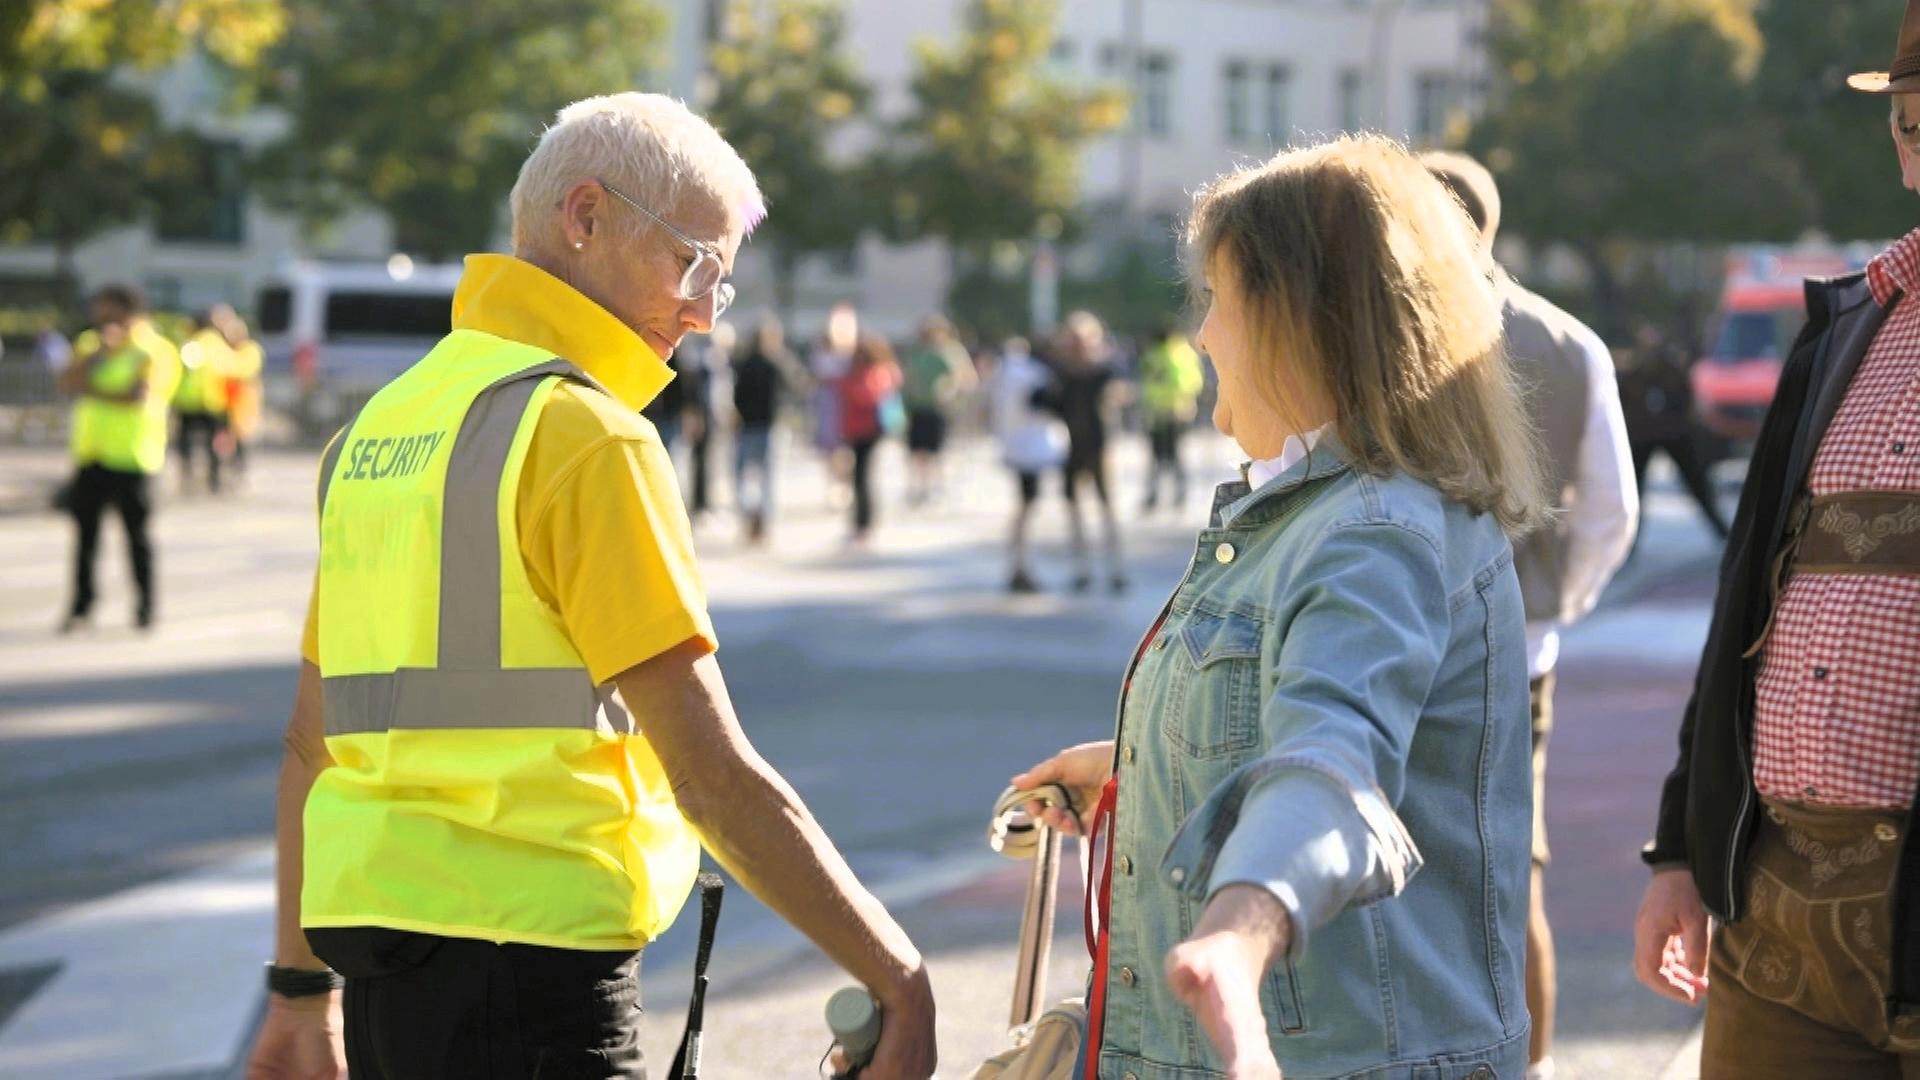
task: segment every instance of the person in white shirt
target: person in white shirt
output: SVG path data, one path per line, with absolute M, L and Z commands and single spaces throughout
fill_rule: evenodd
M 1032 507 L 1037 499 L 1042 475 L 1061 467 L 1067 454 L 1067 434 L 1063 422 L 1052 412 L 1039 406 L 1033 398 L 1052 384 L 1052 372 L 1031 354 L 1027 340 L 1016 337 L 1006 342 L 990 386 L 991 418 L 1004 463 L 1015 473 L 1020 498 L 1011 527 L 1009 549 L 1011 568 L 1009 591 L 1028 594 L 1040 590 L 1028 564 L 1028 529 Z
M 1560 630 L 1589 613 L 1631 547 L 1638 520 L 1637 484 L 1611 354 L 1599 337 L 1577 319 L 1511 280 L 1493 263 L 1492 246 L 1499 222 L 1500 198 L 1491 174 L 1471 158 L 1452 153 L 1428 153 L 1422 161 L 1452 191 L 1479 228 L 1487 271 L 1499 280 L 1505 304 L 1506 346 L 1515 372 L 1530 384 L 1527 400 L 1549 455 L 1554 488 L 1560 495 L 1556 522 L 1515 545 L 1515 560 L 1526 608 L 1530 686 L 1532 693 L 1535 791 L 1534 861 L 1526 972 L 1527 999 L 1532 1019 L 1529 1078 L 1549 1078 L 1554 1072 L 1551 1050 L 1557 996 L 1553 942 L 1544 908 L 1543 871 L 1549 857 L 1544 810 L 1546 745 L 1552 724 L 1552 696 Z

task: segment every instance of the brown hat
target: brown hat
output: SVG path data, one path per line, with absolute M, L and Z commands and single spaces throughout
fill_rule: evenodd
M 1883 72 L 1864 72 L 1848 77 L 1848 85 L 1856 90 L 1871 93 L 1907 93 L 1920 92 L 1920 0 L 1908 0 L 1899 33 L 1898 44 L 1890 70 Z

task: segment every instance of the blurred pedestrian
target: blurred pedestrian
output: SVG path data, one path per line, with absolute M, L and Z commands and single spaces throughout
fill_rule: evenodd
M 258 434 L 263 402 L 262 377 L 264 362 L 263 350 L 252 337 L 245 321 L 227 304 L 213 306 L 210 316 L 227 341 L 230 366 L 226 374 L 227 396 L 227 433 L 228 451 L 234 471 L 243 475 L 246 470 L 248 449 Z
M 923 320 L 915 346 L 907 354 L 904 371 L 903 399 L 907 412 L 907 440 L 910 457 L 908 504 L 918 506 L 938 497 L 943 486 L 940 462 L 956 408 L 978 386 L 978 377 L 971 356 L 957 338 L 951 324 L 943 315 L 932 315 Z
M 724 390 L 722 383 L 730 374 L 731 356 L 737 342 L 737 332 L 730 322 L 718 321 L 705 340 L 686 352 L 689 362 L 682 374 L 688 381 L 686 392 L 688 406 L 684 429 L 688 442 L 692 477 L 689 507 L 696 520 L 704 517 L 711 509 L 712 458 L 717 428 L 718 401 Z
M 73 347 L 67 336 L 61 332 L 54 320 L 48 318 L 41 321 L 36 331 L 33 353 L 36 363 L 49 375 L 57 377 L 73 359 Z
M 125 530 L 132 573 L 138 596 L 134 623 L 143 630 L 151 627 L 155 617 L 155 579 L 153 546 L 149 536 L 153 477 L 160 472 L 166 458 L 167 402 L 158 383 L 172 358 L 154 355 L 154 335 L 136 332 L 145 314 L 144 296 L 133 286 L 111 284 L 95 292 L 88 307 L 93 329 L 84 336 L 74 361 L 61 371 L 60 390 L 76 397 L 71 423 L 71 447 L 76 470 L 64 499 L 77 528 L 73 597 L 60 631 L 66 634 L 89 623 L 96 597 L 94 576 L 101 518 L 109 507 L 118 515 Z
M 1464 207 L 1478 236 L 1482 268 L 1493 278 L 1504 305 L 1504 344 L 1532 420 L 1543 441 L 1555 513 L 1551 523 L 1514 543 L 1514 558 L 1526 614 L 1533 773 L 1533 839 L 1526 968 L 1527 1005 L 1532 1022 L 1527 1080 L 1551 1080 L 1556 1071 L 1552 1051 L 1558 997 L 1556 955 L 1545 903 L 1545 869 L 1550 859 L 1544 793 L 1560 632 L 1590 612 L 1628 552 L 1637 528 L 1638 496 L 1612 357 L 1599 336 L 1572 316 L 1515 281 L 1492 259 L 1502 203 L 1492 174 L 1462 153 L 1428 152 L 1421 160 Z
M 842 397 L 839 384 L 849 373 L 860 334 L 858 312 L 850 302 L 840 301 L 831 308 L 822 335 L 809 356 L 809 372 L 813 382 L 810 404 L 812 414 L 814 446 L 821 453 L 828 477 L 827 501 L 830 508 L 843 509 L 851 499 L 849 484 L 851 456 L 839 411 Z
M 712 326 L 734 297 L 726 276 L 762 202 L 749 168 L 706 122 L 665 96 L 627 92 L 568 105 L 539 139 L 511 192 L 513 255 L 470 255 L 454 296 L 452 332 L 369 401 L 322 458 L 318 575 L 279 783 L 277 949 L 249 1075 L 389 1077 L 642 1077 L 639 952 L 672 925 L 695 880 L 702 848 L 868 988 L 887 1017 L 868 1075 L 878 1080 L 924 1080 L 934 1069 L 934 1012 L 925 963 L 905 934 L 853 875 L 789 785 L 753 749 L 730 705 L 685 512 L 655 428 L 635 413 L 669 377 L 662 361 Z
M 875 453 L 883 438 L 895 432 L 904 420 L 899 394 L 903 378 L 893 350 L 884 338 L 872 333 L 862 333 L 857 340 L 848 372 L 838 381 L 839 398 L 838 411 L 842 436 L 851 454 L 851 473 L 853 513 L 849 547 L 862 548 L 868 545 L 877 514 L 872 477 Z
M 171 400 L 176 419 L 176 440 L 181 469 L 181 490 L 189 490 L 195 485 L 194 457 L 204 455 L 206 488 L 217 494 L 221 488 L 221 437 L 227 423 L 229 373 L 233 366 L 232 351 L 210 312 L 194 318 L 189 338 L 180 349 L 182 375 Z
M 1149 436 L 1151 456 L 1146 493 L 1142 505 L 1143 513 L 1157 509 L 1162 475 L 1171 473 L 1174 507 L 1183 506 L 1187 499 L 1187 478 L 1180 459 L 1180 441 L 1195 420 L 1199 396 L 1206 382 L 1201 361 L 1188 339 L 1171 320 L 1165 320 L 1156 329 L 1146 349 L 1141 353 L 1139 376 L 1141 399 Z
M 1864 271 L 1806 283 L 1808 320 L 1790 352 L 1755 444 L 1724 559 L 1705 649 L 1679 732 L 1679 757 L 1662 790 L 1654 839 L 1642 856 L 1654 871 L 1635 924 L 1635 971 L 1641 982 L 1666 998 L 1706 1005 L 1699 1074 L 1703 1079 L 1920 1076 L 1920 857 L 1914 802 L 1920 771 L 1920 530 L 1920 413 L 1911 406 L 1920 375 L 1920 229 L 1873 257 Z M 1889 130 L 1904 186 L 1920 192 L 1920 0 L 1908 0 L 1889 71 L 1853 75 L 1852 88 L 1889 97 Z
M 1027 340 L 1015 337 L 1006 342 L 988 382 L 992 423 L 1003 461 L 1014 475 L 1019 498 L 1009 533 L 1010 591 L 1017 594 L 1038 592 L 1040 587 L 1030 570 L 1028 537 L 1031 515 L 1044 478 L 1061 467 L 1066 458 L 1068 438 L 1060 417 L 1036 403 L 1046 393 L 1054 378 L 1047 367 L 1031 355 Z
M 1468 225 L 1411 154 L 1381 137 L 1356 137 L 1280 155 L 1200 193 L 1188 232 L 1192 263 L 1212 292 L 1198 340 L 1221 377 L 1215 424 L 1252 459 L 1243 481 L 1223 485 L 1175 593 L 1150 626 L 1123 685 L 1115 740 L 1071 748 L 1013 780 L 1018 787 L 1065 783 L 1082 813 L 1045 812 L 1054 827 L 1108 834 L 1097 882 L 1096 963 L 1089 1003 L 1089 1054 L 1105 1077 L 1518 1077 L 1525 1070 L 1527 1019 L 1521 988 L 1529 808 L 1523 608 L 1508 545 L 1545 517 L 1539 449 L 1499 349 L 1500 301 L 1479 267 Z
M 1102 322 L 1088 311 L 1071 312 L 1055 339 L 1053 362 L 1055 380 L 1050 394 L 1043 398 L 1065 420 L 1069 441 L 1064 477 L 1075 569 L 1073 591 L 1086 592 L 1093 583 L 1093 567 L 1080 510 L 1080 492 L 1088 489 L 1098 504 L 1097 513 L 1103 533 L 1110 588 L 1116 595 L 1127 588 L 1119 529 L 1110 498 L 1107 454 L 1108 432 L 1117 403 L 1118 378 L 1113 363 L 1114 356 Z
M 772 444 L 783 398 L 799 383 L 786 343 L 783 325 L 776 316 L 763 317 L 748 348 L 733 363 L 732 397 L 736 426 L 733 493 L 737 510 L 741 514 L 747 543 L 755 545 L 765 542 L 769 522 L 776 505 Z
M 1654 453 L 1663 453 L 1672 462 L 1686 489 L 1715 535 L 1724 540 L 1731 529 L 1720 507 L 1710 468 L 1713 456 L 1695 420 L 1691 385 L 1685 353 L 1673 347 L 1663 333 L 1649 322 L 1642 321 L 1635 327 L 1633 345 L 1620 353 L 1619 384 L 1631 446 L 1632 463 L 1638 491 L 1644 496 L 1647 475 Z M 1639 509 L 1644 522 L 1644 499 Z

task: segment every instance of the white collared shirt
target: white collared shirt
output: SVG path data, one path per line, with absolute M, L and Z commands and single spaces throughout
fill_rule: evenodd
M 1299 435 L 1288 436 L 1279 455 L 1274 458 L 1250 462 L 1246 467 L 1246 476 L 1250 489 L 1257 490 L 1292 467 L 1305 458 L 1321 437 L 1333 425 L 1329 423 Z

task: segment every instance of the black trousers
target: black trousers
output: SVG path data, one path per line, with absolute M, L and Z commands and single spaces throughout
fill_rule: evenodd
M 1630 451 L 1640 494 L 1644 496 L 1647 468 L 1655 451 L 1663 452 L 1673 461 L 1684 485 L 1716 534 L 1723 539 L 1729 535 L 1729 524 L 1719 507 L 1709 472 L 1710 462 L 1694 438 L 1685 436 L 1672 438 L 1630 443 Z M 1642 514 L 1644 520 L 1645 504 L 1642 500 Z M 1636 533 L 1635 548 L 1639 542 Z
M 193 461 L 197 453 L 203 453 L 207 461 L 207 475 L 209 489 L 217 492 L 220 488 L 221 457 L 218 445 L 218 438 L 224 426 L 224 419 L 220 414 L 181 412 L 177 418 L 177 443 L 182 467 L 181 471 L 184 479 L 192 481 Z
M 450 938 L 388 930 L 358 928 L 307 931 L 315 953 L 346 978 L 344 1004 L 347 1065 L 353 1080 L 516 1080 L 538 1077 L 542 1080 L 646 1080 L 640 1040 L 639 952 L 590 952 Z
M 875 502 L 872 489 L 871 468 L 874 452 L 880 441 L 878 436 L 866 439 L 853 441 L 850 445 L 853 455 L 852 476 L 851 480 L 854 499 L 854 530 L 856 534 L 865 534 L 871 527 L 875 518 Z
M 141 473 L 110 469 L 96 464 L 81 467 L 73 480 L 67 503 L 77 525 L 73 596 L 69 614 L 81 617 L 90 615 L 96 596 L 94 576 L 101 522 L 105 509 L 112 508 L 119 516 L 125 528 L 133 577 L 138 591 L 138 610 L 143 618 L 151 616 L 154 607 L 153 556 L 147 528 L 151 509 L 148 477 Z

